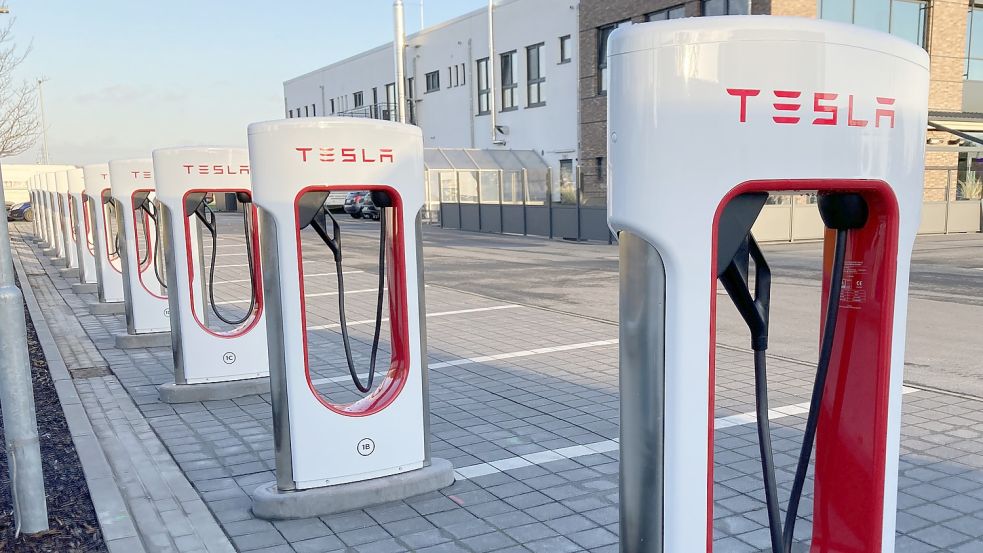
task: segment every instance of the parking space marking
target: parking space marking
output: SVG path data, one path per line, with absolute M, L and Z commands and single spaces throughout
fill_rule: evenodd
M 235 279 L 237 280 L 215 281 L 214 284 L 222 284 L 241 283 L 250 282 L 252 279 Z M 304 277 L 313 277 L 334 276 L 338 273 L 334 272 L 328 273 L 319 273 L 305 274 Z M 350 271 L 343 271 L 342 274 L 350 274 L 365 273 L 361 270 L 352 270 Z
M 430 318 L 489 311 L 518 308 L 523 306 L 516 304 L 501 305 L 479 308 L 431 313 L 427 313 L 426 317 Z M 320 330 L 336 328 L 340 328 L 340 323 L 334 323 L 325 325 L 316 325 L 307 327 L 307 330 Z M 354 325 L 375 324 L 376 319 L 367 319 L 358 321 L 350 321 L 346 324 L 350 327 Z M 383 318 L 382 321 L 384 322 L 389 320 L 389 318 Z
M 433 369 L 487 362 L 491 361 L 524 357 L 543 354 L 603 346 L 614 345 L 618 343 L 618 339 L 612 339 L 608 340 L 604 340 L 533 349 L 492 355 L 458 359 L 430 364 L 428 368 Z
M 614 451 L 619 448 L 619 440 L 614 439 L 550 450 L 462 467 L 455 469 L 456 480 L 465 480 L 533 465 L 538 465 L 558 460 L 569 459 Z M 757 419 L 754 411 L 715 419 L 713 428 L 716 430 L 755 423 Z M 805 402 L 772 409 L 769 410 L 769 421 L 808 413 L 810 402 Z M 903 394 L 910 394 L 920 390 L 905 386 L 901 389 Z
M 249 304 L 250 300 L 246 299 L 241 300 L 235 300 L 215 302 L 215 305 Z M 338 292 L 334 291 L 332 292 L 327 292 L 306 294 L 305 298 L 321 297 L 328 296 L 334 296 L 338 294 Z M 346 290 L 346 296 L 349 295 L 373 292 L 377 292 L 378 288 L 371 288 L 373 289 L 350 290 Z

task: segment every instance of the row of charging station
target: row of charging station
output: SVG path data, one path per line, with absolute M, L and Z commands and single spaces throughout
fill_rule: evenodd
M 713 551 L 714 330 L 719 282 L 748 325 L 754 359 L 758 436 L 772 553 L 790 553 L 805 477 L 816 449 L 811 552 L 893 552 L 899 455 L 903 347 L 910 257 L 921 204 L 929 60 L 922 49 L 884 34 L 807 19 L 727 17 L 690 19 L 633 26 L 613 33 L 609 47 L 609 224 L 620 240 L 621 551 L 636 553 Z M 31 200 L 39 208 L 34 229 L 49 254 L 79 275 L 81 285 L 98 284 L 98 305 L 124 305 L 128 333 L 117 341 L 122 348 L 166 342 L 174 351 L 174 382 L 160 387 L 163 401 L 198 401 L 270 392 L 276 455 L 276 482 L 258 488 L 254 500 L 255 513 L 268 518 L 313 516 L 420 493 L 451 483 L 451 465 L 430 458 L 420 222 L 424 196 L 422 135 L 418 127 L 368 120 L 307 118 L 254 124 L 248 130 L 249 148 L 174 148 L 154 151 L 152 159 L 116 161 L 32 179 Z M 783 525 L 768 422 L 767 359 L 771 270 L 751 231 L 757 217 L 775 191 L 813 191 L 827 227 L 820 357 L 803 444 Z M 343 226 L 324 208 L 328 193 L 367 189 L 381 212 L 375 325 L 368 371 L 356 365 L 345 315 Z M 238 224 L 246 254 L 248 306 L 240 317 L 222 311 L 214 295 L 220 229 Z M 310 325 L 312 297 L 304 289 L 316 269 L 304 246 L 312 242 L 330 249 L 337 289 L 314 295 L 338 297 L 337 324 Z M 340 326 L 342 341 L 324 353 L 349 371 L 355 399 L 337 400 L 318 389 L 317 373 L 312 359 L 320 341 L 315 330 Z M 389 363 L 375 376 L 384 305 L 388 305 Z M 240 207 L 234 221 L 215 213 L 214 196 L 233 193 Z M 702 142 L 713 136 L 715 159 L 708 165 Z

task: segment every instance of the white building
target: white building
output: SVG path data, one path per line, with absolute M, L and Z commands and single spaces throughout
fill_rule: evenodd
M 494 8 L 494 86 L 489 86 L 488 49 L 488 10 L 480 9 L 407 36 L 406 59 L 407 97 L 411 99 L 410 121 L 422 127 L 426 147 L 536 150 L 554 169 L 566 174 L 576 164 L 578 136 L 578 3 L 574 0 L 499 0 Z M 395 100 L 393 47 L 391 42 L 284 82 L 285 117 L 333 115 L 346 115 L 394 119 L 392 108 Z M 498 140 L 493 142 L 490 120 L 492 93 L 499 131 Z

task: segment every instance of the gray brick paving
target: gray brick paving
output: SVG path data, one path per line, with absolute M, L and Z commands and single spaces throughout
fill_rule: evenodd
M 249 494 L 260 483 L 274 479 L 269 394 L 218 402 L 166 406 L 156 400 L 156 386 L 172 380 L 170 353 L 166 348 L 120 351 L 108 339 L 121 328 L 121 316 L 95 316 L 73 309 L 79 323 L 153 431 L 143 437 L 159 439 L 236 547 L 242 551 L 615 551 L 618 531 L 617 450 L 583 454 L 460 480 L 445 490 L 420 497 L 328 517 L 268 523 L 251 516 Z M 618 438 L 617 345 L 606 346 L 438 367 L 430 370 L 433 454 L 450 459 L 457 468 Z M 977 551 L 983 536 L 983 402 L 922 389 L 905 397 L 897 551 Z M 617 327 L 597 320 L 526 307 L 428 319 L 428 352 L 431 363 L 616 338 Z M 716 552 L 761 551 L 766 535 L 754 425 L 737 425 L 716 431 L 714 532 Z M 717 418 L 753 411 L 751 358 L 747 351 L 721 346 L 717 353 Z M 769 365 L 773 407 L 807 402 L 814 368 L 810 363 L 775 357 Z M 789 416 L 772 422 L 782 498 L 787 497 L 805 417 Z M 312 354 L 313 370 L 318 378 L 334 377 L 347 371 L 338 354 L 338 332 L 325 328 L 308 336 L 319 351 Z M 501 302 L 440 287 L 427 288 L 428 313 L 495 306 Z M 375 262 L 371 251 L 345 255 L 349 267 L 366 271 L 345 276 L 348 289 L 372 289 Z M 308 298 L 310 324 L 330 324 L 337 315 L 333 295 Z M 313 241 L 304 244 L 307 272 L 331 272 L 326 256 Z M 352 327 L 360 361 L 366 360 L 372 325 Z M 329 294 L 335 288 L 333 277 L 308 277 L 307 294 Z M 811 480 L 807 485 L 797 536 L 808 536 L 811 507 Z M 242 301 L 245 285 L 234 283 L 216 289 L 219 300 Z M 350 303 L 349 320 L 372 318 L 372 301 Z M 344 400 L 345 383 L 318 387 L 328 399 Z M 81 305 L 68 287 L 54 286 L 68 306 Z M 245 279 L 245 269 L 230 267 L 225 280 Z M 234 252 L 235 238 L 220 243 L 220 252 Z M 362 237 L 356 230 L 347 243 L 355 244 Z M 235 255 L 227 255 L 222 262 L 235 265 Z M 26 259 L 24 267 L 45 268 Z

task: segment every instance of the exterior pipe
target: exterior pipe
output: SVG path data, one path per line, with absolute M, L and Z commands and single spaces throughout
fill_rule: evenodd
M 406 111 L 407 107 L 406 94 L 405 69 L 405 51 L 404 6 L 402 0 L 394 0 L 393 6 L 394 26 L 394 55 L 396 94 L 396 109 L 398 121 L 402 123 L 406 123 Z
M 0 402 L 10 478 L 16 528 L 15 533 L 35 534 L 49 529 L 31 371 L 28 349 L 23 295 L 15 283 L 9 232 L 6 211 L 0 211 Z M 0 204 L 4 201 L 4 192 L 0 186 Z
M 488 48 L 489 52 L 488 57 L 488 86 L 490 87 L 489 102 L 490 130 L 491 140 L 492 144 L 498 144 L 497 127 L 497 116 L 495 82 L 495 64 L 494 27 L 494 0 L 489 0 L 487 17 L 488 21 Z

